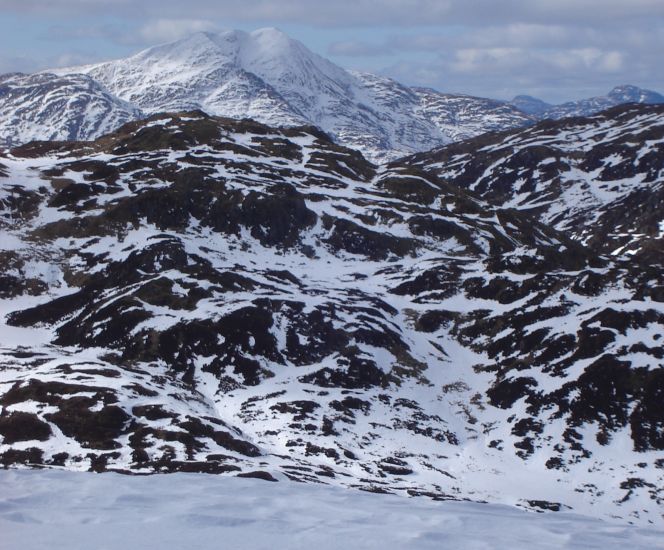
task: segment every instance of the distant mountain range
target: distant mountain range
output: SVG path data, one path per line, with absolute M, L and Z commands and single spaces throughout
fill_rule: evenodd
M 509 104 L 539 120 L 550 119 L 558 119 L 575 116 L 588 116 L 615 106 L 632 103 L 649 104 L 664 104 L 664 96 L 658 93 L 629 85 L 616 86 L 605 96 L 601 96 L 555 105 L 548 104 L 539 99 L 523 95 L 515 97 Z
M 275 29 L 268 28 L 252 32 L 198 33 L 182 40 L 151 48 L 125 59 L 85 66 L 54 70 L 38 75 L 11 74 L 0 78 L 0 146 L 6 147 L 37 139 L 81 140 L 94 139 L 130 120 L 143 118 L 157 112 L 199 109 L 213 115 L 237 118 L 249 118 L 274 126 L 312 125 L 321 128 L 340 144 L 357 149 L 374 162 L 390 160 L 489 132 L 530 125 L 540 119 L 589 114 L 625 102 L 660 103 L 664 98 L 656 93 L 629 86 L 614 89 L 608 96 L 555 106 L 522 95 L 509 102 L 443 93 L 430 89 L 408 87 L 388 78 L 345 70 L 308 50 L 304 45 Z

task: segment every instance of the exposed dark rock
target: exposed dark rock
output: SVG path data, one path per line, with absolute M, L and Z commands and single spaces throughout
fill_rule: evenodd
M 340 368 L 335 369 L 325 368 L 309 375 L 301 377 L 300 381 L 306 384 L 313 384 L 320 387 L 337 387 L 349 389 L 360 389 L 381 386 L 387 383 L 387 379 L 386 375 L 373 361 L 353 357 L 350 359 L 341 359 L 340 363 L 346 367 L 346 369 Z
M 115 405 L 105 406 L 98 410 L 90 410 L 96 401 L 86 397 L 71 397 L 60 401 L 58 412 L 45 414 L 44 418 L 57 425 L 64 434 L 77 440 L 84 446 L 97 449 L 116 449 L 120 447 L 120 443 L 115 440 L 127 432 L 128 427 L 131 417 L 121 408 Z
M 268 472 L 262 471 L 254 471 L 250 472 L 245 472 L 237 474 L 237 477 L 248 478 L 252 478 L 261 479 L 265 481 L 277 482 L 278 480 Z
M 416 241 L 373 231 L 349 220 L 343 219 L 338 219 L 333 221 L 325 220 L 326 225 L 331 225 L 331 235 L 326 241 L 333 251 L 345 251 L 352 254 L 362 255 L 374 260 L 385 260 L 391 255 L 399 257 L 413 253 L 416 248 Z
M 12 413 L 0 415 L 0 433 L 3 445 L 9 445 L 19 441 L 29 441 L 33 440 L 44 441 L 48 439 L 52 434 L 50 426 L 46 423 L 40 420 L 38 416 L 33 413 L 19 412 L 10 412 Z

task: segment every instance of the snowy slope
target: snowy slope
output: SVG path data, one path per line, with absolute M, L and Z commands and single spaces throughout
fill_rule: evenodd
M 663 425 L 659 400 L 664 383 L 660 338 L 664 321 L 662 267 L 606 256 L 517 210 L 494 205 L 406 162 L 376 168 L 355 151 L 338 147 L 314 127 L 275 129 L 254 122 L 212 118 L 198 111 L 177 115 L 156 115 L 89 144 L 30 144 L 1 159 L 2 256 L 0 284 L 0 461 L 6 465 L 37 464 L 83 470 L 145 473 L 183 471 L 296 479 L 401 494 L 490 501 L 542 510 L 565 510 L 635 522 L 661 524 Z M 620 122 L 605 131 L 622 134 L 646 117 L 637 113 L 631 127 Z
M 117 96 L 137 105 L 148 113 L 167 111 L 182 111 L 201 108 L 209 112 L 224 110 L 226 115 L 236 118 L 267 118 L 266 122 L 275 125 L 303 124 L 307 119 L 280 92 L 292 87 L 290 80 L 291 72 L 286 57 L 292 53 L 297 60 L 297 43 L 292 42 L 293 49 L 289 52 L 289 43 L 279 44 L 279 35 L 258 32 L 250 35 L 239 30 L 217 35 L 213 33 L 198 33 L 177 42 L 155 47 L 128 58 L 87 67 L 59 70 L 59 74 L 84 72 L 101 83 Z M 267 73 L 281 80 L 281 70 L 285 79 L 284 89 L 278 90 L 263 79 Z M 325 76 L 317 66 L 312 66 L 310 74 L 312 81 Z M 311 89 L 312 96 L 322 91 Z M 346 73 L 339 70 L 341 77 Z
M 33 75 L 15 74 L 0 76 L 0 148 L 24 143 L 34 140 L 71 140 L 94 139 L 117 128 L 126 122 L 142 117 L 141 112 L 136 108 L 110 94 L 91 78 L 83 75 L 58 76 L 46 73 Z
M 519 110 L 506 102 L 463 95 L 444 94 L 429 88 L 413 88 L 420 102 L 419 111 L 424 119 L 429 120 L 439 129 L 449 142 L 458 142 L 490 132 L 500 131 L 519 127 L 528 126 L 533 123 L 533 118 L 526 114 L 519 116 Z
M 286 548 L 293 550 L 354 548 L 358 550 L 427 549 L 455 548 L 462 549 L 511 550 L 531 547 L 539 550 L 586 549 L 590 548 L 648 550 L 664 549 L 664 531 L 621 526 L 567 513 L 556 515 L 534 514 L 503 506 L 460 502 L 437 502 L 363 493 L 307 484 L 283 483 L 270 485 L 261 481 L 221 478 L 189 474 L 135 478 L 110 474 L 105 476 L 50 471 L 38 472 L 0 472 L 0 525 L 4 548 L 67 550 L 80 548 L 118 550 L 129 547 L 145 550 L 172 550 L 182 548 L 214 548 L 223 540 L 224 547 L 251 550 Z

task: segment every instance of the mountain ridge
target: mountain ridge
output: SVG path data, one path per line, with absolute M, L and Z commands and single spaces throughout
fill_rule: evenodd
M 597 243 L 604 253 L 659 256 L 657 250 L 664 250 L 660 235 L 658 214 L 663 152 L 659 143 L 664 136 L 662 121 L 664 105 L 625 105 L 614 107 L 590 117 L 577 117 L 545 121 L 529 128 L 483 136 L 404 159 L 403 162 L 434 173 L 452 184 L 471 191 L 493 204 L 524 211 L 581 241 Z M 624 136 L 629 134 L 636 112 L 642 117 L 634 131 L 636 141 L 625 140 Z M 644 203 L 642 194 L 646 189 L 653 204 Z

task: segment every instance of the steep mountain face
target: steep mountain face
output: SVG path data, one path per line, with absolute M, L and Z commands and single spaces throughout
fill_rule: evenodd
M 617 107 L 589 118 L 575 118 L 552 122 L 545 122 L 531 128 L 486 136 L 412 157 L 402 162 L 429 171 L 453 185 L 468 190 L 494 204 L 527 212 L 549 225 L 606 254 L 637 257 L 660 262 L 664 261 L 664 232 L 662 228 L 664 197 L 664 105 L 647 106 L 630 105 Z
M 314 127 L 281 128 L 192 113 L 157 115 L 87 144 L 27 144 L 1 159 L 0 368 L 0 460 L 4 465 L 43 464 L 83 470 L 140 472 L 193 471 L 323 482 L 377 491 L 487 500 L 538 509 L 564 509 L 639 522 L 661 522 L 664 441 L 662 335 L 664 291 L 663 267 L 638 256 L 606 255 L 517 209 L 490 203 L 480 189 L 469 190 L 445 167 L 467 152 L 437 153 L 431 164 L 417 158 L 377 168 L 356 152 L 337 146 Z M 627 120 L 601 126 L 607 135 L 655 147 L 651 132 L 639 133 L 653 114 L 643 107 Z M 479 155 L 499 147 L 491 136 L 463 145 Z M 514 135 L 503 133 L 504 146 L 517 147 Z M 545 124 L 528 131 L 547 132 Z
M 277 30 L 268 28 L 252 32 L 199 33 L 183 40 L 149 49 L 129 58 L 90 66 L 57 70 L 58 74 L 86 73 L 118 97 L 135 105 L 147 113 L 201 109 L 210 114 L 235 118 L 250 118 L 273 126 L 314 125 L 322 129 L 343 145 L 361 150 L 371 161 L 382 161 L 429 149 L 444 143 L 493 130 L 515 127 L 531 122 L 529 116 L 508 105 L 481 99 L 441 94 L 431 90 L 413 90 L 389 79 L 361 73 L 350 73 L 308 50 L 305 46 Z
M 125 123 L 143 116 L 139 110 L 105 91 L 96 81 L 85 75 L 58 76 L 51 74 L 8 74 L 0 77 L 0 148 L 8 147 L 39 139 L 44 140 L 71 140 L 94 139 L 115 129 Z
M 425 120 L 431 120 L 436 127 L 447 137 L 447 142 L 458 142 L 487 133 L 531 125 L 535 120 L 526 114 L 519 114 L 520 110 L 504 102 L 488 99 L 462 95 L 443 94 L 428 88 L 413 88 L 419 100 L 420 106 L 419 110 Z
M 617 86 L 605 96 L 601 96 L 575 101 L 565 103 L 560 105 L 550 106 L 546 109 L 531 114 L 542 120 L 547 119 L 552 119 L 556 120 L 569 117 L 582 116 L 590 116 L 613 107 L 625 104 L 633 103 L 646 104 L 664 104 L 664 96 L 656 92 L 629 85 Z M 517 108 L 519 105 L 512 102 Z

